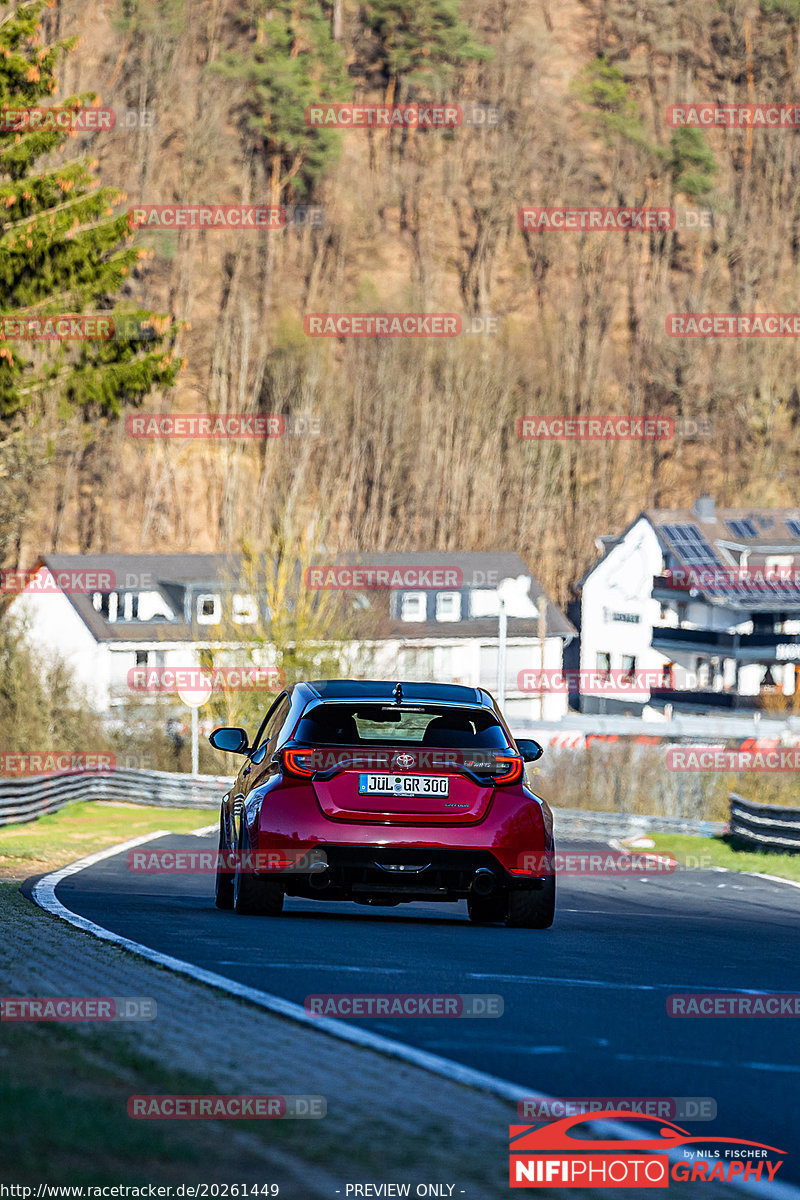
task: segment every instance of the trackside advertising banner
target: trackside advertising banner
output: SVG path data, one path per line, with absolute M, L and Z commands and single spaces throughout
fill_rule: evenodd
M 785 1152 L 773 1146 L 747 1140 L 707 1134 L 695 1136 L 673 1122 L 650 1116 L 634 1117 L 629 1109 L 603 1113 L 604 1120 L 625 1121 L 630 1140 L 621 1132 L 612 1140 L 607 1125 L 594 1125 L 591 1115 L 570 1116 L 543 1126 L 510 1125 L 509 1185 L 513 1187 L 556 1188 L 668 1188 L 673 1184 L 772 1182 L 785 1161 Z

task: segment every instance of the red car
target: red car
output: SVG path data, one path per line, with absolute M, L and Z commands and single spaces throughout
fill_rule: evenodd
M 219 728 L 209 738 L 216 749 L 245 755 L 245 762 L 221 807 L 216 906 L 242 913 L 280 915 L 285 895 L 378 905 L 466 899 L 471 921 L 534 928 L 552 926 L 555 908 L 553 821 L 550 809 L 525 783 L 524 765 L 543 753 L 537 742 L 514 740 L 493 698 L 485 690 L 453 685 L 336 680 L 298 683 L 274 700 L 251 745 L 243 729 Z

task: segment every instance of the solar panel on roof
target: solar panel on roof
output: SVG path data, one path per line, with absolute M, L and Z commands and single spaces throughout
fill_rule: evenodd
M 762 567 L 742 568 L 724 565 L 696 525 L 691 524 L 663 525 L 663 530 L 678 557 L 689 567 L 697 572 L 697 586 L 708 596 L 728 601 L 753 610 L 781 612 L 800 608 L 800 591 L 793 573 L 784 579 Z M 800 518 L 794 522 L 796 536 L 800 537 Z
M 758 534 L 754 524 L 750 519 L 741 519 L 739 520 L 732 520 L 728 521 L 728 525 L 734 535 L 738 538 L 752 539 L 757 538 Z
M 785 523 L 790 532 L 796 537 L 800 537 L 800 520 L 792 519 L 787 519 Z
M 783 609 L 795 609 L 800 607 L 800 590 L 792 578 L 781 580 L 755 576 L 752 580 L 743 579 L 707 589 L 709 594 L 740 603 L 747 601 L 756 609 L 779 611 Z
M 694 524 L 664 525 L 664 532 L 680 557 L 687 565 L 710 565 L 719 563 L 718 557 L 711 546 Z

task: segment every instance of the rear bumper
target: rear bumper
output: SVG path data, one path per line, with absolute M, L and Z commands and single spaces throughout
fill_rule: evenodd
M 545 882 L 543 877 L 514 877 L 507 872 L 497 858 L 489 851 L 459 849 L 380 847 L 319 843 L 315 849 L 327 864 L 327 869 L 318 868 L 309 874 L 287 873 L 282 878 L 288 894 L 331 899 L 385 899 L 454 901 L 473 895 L 499 895 L 511 890 L 540 890 Z
M 374 894 L 409 899 L 457 899 L 471 894 L 477 872 L 492 872 L 492 887 L 505 891 L 510 889 L 535 890 L 542 887 L 545 873 L 520 872 L 520 868 L 547 855 L 552 850 L 552 815 L 546 803 L 522 786 L 495 789 L 483 819 L 455 826 L 424 823 L 413 825 L 366 817 L 364 821 L 330 819 L 322 813 L 311 786 L 280 778 L 249 795 L 246 808 L 252 850 L 316 850 L 328 862 L 328 870 L 305 873 L 287 872 L 282 876 L 288 894 L 353 899 Z M 405 866 L 409 870 L 391 870 L 393 866 Z

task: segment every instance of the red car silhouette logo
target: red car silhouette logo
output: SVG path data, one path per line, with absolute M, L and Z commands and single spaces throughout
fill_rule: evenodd
M 659 1118 L 622 1110 L 604 1112 L 602 1118 L 578 1114 L 540 1127 L 515 1125 L 510 1126 L 510 1149 L 512 1153 L 534 1153 L 608 1151 L 667 1151 L 674 1147 L 698 1143 L 746 1146 L 769 1150 L 781 1155 L 786 1152 L 773 1146 L 742 1139 L 714 1136 L 693 1136 L 683 1128 Z M 569 1131 L 576 1126 L 584 1126 L 598 1119 L 606 1120 L 619 1119 L 629 1125 L 634 1121 L 646 1121 L 658 1126 L 658 1133 L 650 1138 L 599 1140 L 576 1136 Z

